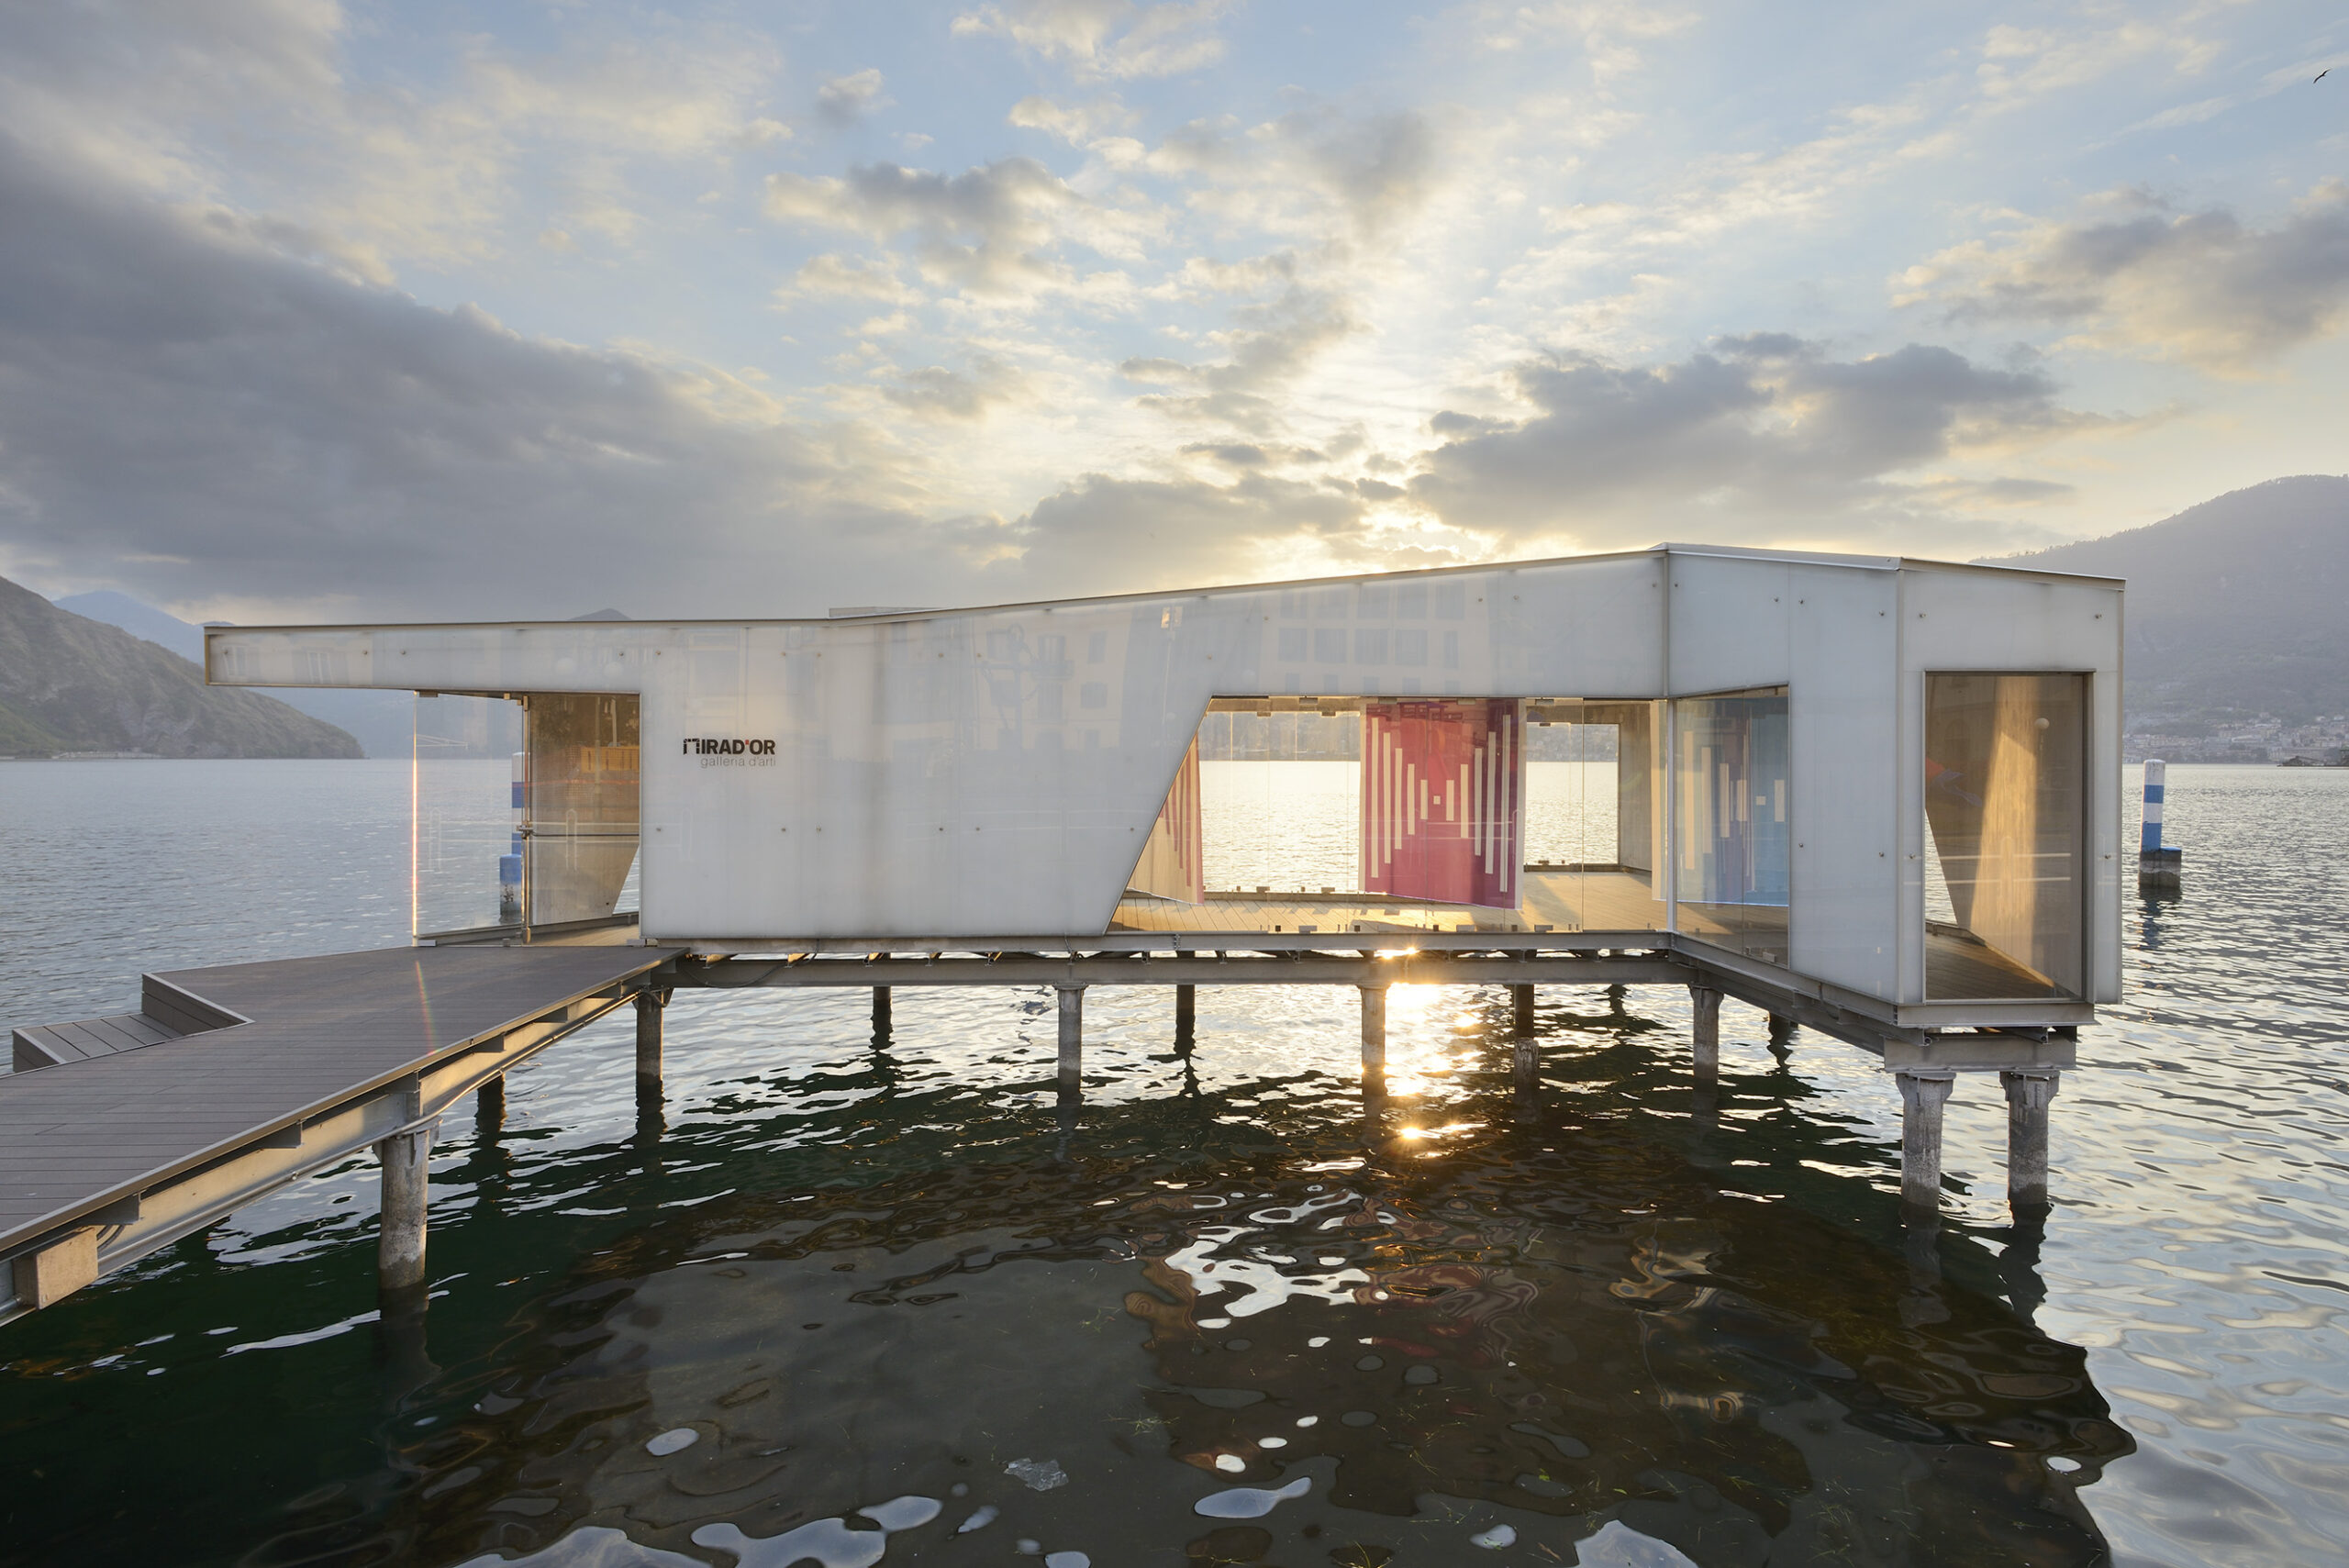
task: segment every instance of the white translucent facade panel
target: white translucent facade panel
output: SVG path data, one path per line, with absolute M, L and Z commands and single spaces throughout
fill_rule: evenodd
M 623 623 L 352 628 L 216 628 L 209 637 L 213 677 L 227 684 L 371 685 L 426 691 L 640 695 L 638 775 L 646 934 L 702 939 L 1019 936 L 1101 931 L 1113 920 L 1212 699 L 1335 696 L 1353 701 L 1583 698 L 1579 715 L 1530 718 L 1615 734 L 1613 859 L 1605 858 L 1603 762 L 1586 754 L 1553 795 L 1586 803 L 1526 855 L 1591 878 L 1644 875 L 1649 902 L 1671 862 L 1660 841 L 1674 794 L 1655 780 L 1673 726 L 1640 717 L 1659 698 L 1784 685 L 1788 790 L 1787 963 L 1794 971 L 1892 1002 L 1924 1001 L 1923 683 L 1927 670 L 2069 672 L 2087 675 L 2086 985 L 2101 1000 L 2117 985 L 2119 594 L 2114 584 L 1963 568 L 1677 549 L 1665 552 L 1361 580 L 825 622 Z M 1241 885 L 1343 886 L 1345 877 L 1299 867 L 1297 876 L 1238 873 Z M 1587 898 L 1555 928 L 1620 929 Z M 1270 761 L 1205 753 L 1202 814 L 1213 815 L 1214 762 Z M 497 800 L 495 758 L 475 758 L 489 784 L 461 797 Z M 1215 884 L 1213 830 L 1203 828 L 1201 877 Z

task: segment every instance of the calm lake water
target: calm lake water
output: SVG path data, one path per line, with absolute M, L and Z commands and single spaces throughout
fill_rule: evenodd
M 0 1329 L 0 1562 L 51 1564 L 707 1564 L 1117 1563 L 2329 1564 L 2349 1558 L 2349 1171 L 2343 1118 L 2349 1008 L 2349 773 L 2174 767 L 2170 833 L 2189 853 L 2185 899 L 2127 905 L 2131 997 L 2088 1034 L 2054 1107 L 2055 1208 L 2043 1234 L 2010 1232 L 2002 1207 L 2003 1108 L 1995 1078 L 1965 1080 L 1949 1111 L 1950 1223 L 1923 1247 L 1904 1241 L 1898 1215 L 1897 1096 L 1870 1057 L 1805 1032 L 1783 1072 L 1764 1050 L 1761 1016 L 1728 1006 L 1718 1111 L 1701 1121 L 1688 1081 L 1685 992 L 1543 991 L 1539 1088 L 1513 1087 L 1503 994 L 1398 987 L 1390 1006 L 1390 1095 L 1364 1102 L 1351 991 L 1201 991 L 1196 1054 L 1174 1057 L 1167 993 L 1095 990 L 1082 1109 L 1055 1104 L 1048 995 L 900 991 L 892 1038 L 873 1040 L 864 994 L 681 995 L 670 1013 L 666 1105 L 640 1115 L 628 1025 L 603 1023 L 513 1073 L 502 1132 L 450 1116 L 433 1164 L 432 1305 L 422 1338 L 374 1319 L 373 1162 L 328 1169 L 50 1310 Z M 129 1009 L 139 970 L 399 942 L 407 923 L 406 765 L 396 762 L 99 762 L 0 764 L 0 1024 Z

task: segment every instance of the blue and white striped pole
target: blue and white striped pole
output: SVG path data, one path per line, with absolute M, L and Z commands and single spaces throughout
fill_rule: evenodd
M 2181 884 L 2182 850 L 2164 845 L 2164 810 L 2165 789 L 2165 762 L 2151 758 L 2143 763 L 2143 813 L 2139 867 L 2141 891 L 2177 891 Z

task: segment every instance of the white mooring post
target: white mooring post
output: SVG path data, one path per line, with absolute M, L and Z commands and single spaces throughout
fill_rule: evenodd
M 1063 1088 L 1075 1087 L 1080 1082 L 1082 1057 L 1082 1019 L 1084 986 L 1057 986 L 1058 1014 L 1058 1080 Z
M 428 1123 L 396 1133 L 376 1144 L 382 1172 L 379 1212 L 379 1289 L 392 1295 L 421 1288 L 426 1282 L 427 1211 L 432 1127 Z
M 1383 1077 L 1386 1067 L 1386 986 L 1383 984 L 1366 984 L 1359 987 L 1362 999 L 1362 1060 L 1364 1075 Z
M 1724 993 L 1715 988 L 1693 984 L 1689 987 L 1692 1007 L 1692 1040 L 1695 1073 L 1700 1078 L 1711 1078 L 1718 1075 L 1720 1013 Z
M 2002 1072 L 2001 1078 L 2009 1106 L 2009 1192 L 2010 1207 L 2020 1212 L 2045 1207 L 2049 1201 L 2049 1135 L 2050 1104 L 2058 1088 L 2059 1075 L 2054 1070 Z
M 2165 762 L 2149 758 L 2143 764 L 2143 798 L 2139 873 L 2140 892 L 2178 892 L 2182 884 L 2182 849 L 2164 845 L 2165 827 Z
M 1902 1146 L 1902 1195 L 1904 1204 L 1913 1209 L 1936 1213 L 1939 1207 L 1943 1162 L 1943 1110 L 1954 1089 L 1954 1073 L 1948 1069 L 1920 1068 L 1898 1070 L 1894 1075 L 1903 1101 Z

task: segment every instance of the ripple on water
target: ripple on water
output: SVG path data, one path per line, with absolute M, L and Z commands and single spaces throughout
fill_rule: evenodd
M 1963 1083 L 1949 1118 L 1950 1220 L 1935 1245 L 1904 1250 L 1897 1223 L 1898 1106 L 1874 1061 L 1804 1036 L 1785 1073 L 1762 1051 L 1761 1018 L 1731 1005 L 1713 1119 L 1698 1121 L 1686 1078 L 1686 998 L 1667 990 L 1542 992 L 1541 1083 L 1513 1087 L 1505 993 L 1397 991 L 1390 998 L 1390 1095 L 1361 1095 L 1352 994 L 1200 990 L 1197 1051 L 1172 1056 L 1163 993 L 1097 987 L 1089 998 L 1086 1103 L 1054 1105 L 1052 1013 L 1044 995 L 899 992 L 893 1036 L 875 1042 L 862 996 L 679 995 L 670 1010 L 666 1103 L 639 1106 L 627 1025 L 601 1024 L 511 1073 L 501 1130 L 447 1117 L 433 1166 L 439 1289 L 424 1331 L 373 1315 L 373 1166 L 359 1159 L 292 1185 L 0 1339 L 0 1462 L 43 1469 L 51 1506 L 10 1543 L 30 1560 L 143 1564 L 181 1555 L 178 1522 L 201 1515 L 225 1558 L 673 1565 L 692 1547 L 864 1562 L 948 1494 L 1035 1550 L 1115 1541 L 1306 1562 L 1334 1541 L 1372 1563 L 1416 1540 L 1511 1529 L 1502 1559 L 1653 1564 L 1746 1561 L 2267 1563 L 2330 1561 L 2349 1528 L 2343 1456 L 2349 1165 L 2340 1109 L 2349 1056 L 2349 938 L 2329 868 L 2349 865 L 2349 777 L 2176 768 L 2169 817 L 2190 866 L 2184 901 L 2129 906 L 2132 997 L 2087 1037 L 2055 1107 L 2056 1209 L 2043 1229 L 2009 1227 L 1998 1203 L 2004 1109 L 1994 1083 Z M 139 967 L 379 940 L 331 923 L 335 894 L 273 898 L 203 815 L 250 774 L 225 762 L 150 773 L 193 792 L 161 840 L 96 775 L 89 806 L 20 808 L 33 772 L 0 769 L 11 900 L 0 902 L 19 1018 L 124 1007 Z M 223 951 L 193 922 L 161 953 L 72 900 L 106 877 L 113 820 L 150 855 L 166 841 L 222 917 Z M 1314 1498 L 1201 1532 L 1200 1485 L 1271 1496 L 1307 1481 Z M 219 1429 L 260 1374 L 304 1389 L 300 1420 Z M 405 907 L 405 828 L 384 842 L 384 910 Z M 1032 1492 L 1013 1462 L 1053 1464 L 1063 1483 Z M 648 1453 L 651 1430 L 696 1440 Z

